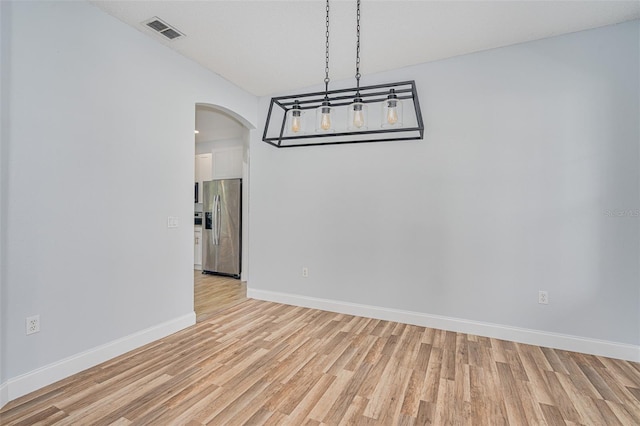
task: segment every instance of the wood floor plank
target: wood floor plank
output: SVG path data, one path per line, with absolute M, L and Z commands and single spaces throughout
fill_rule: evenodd
M 127 386 L 121 388 L 110 394 L 108 400 L 99 399 L 86 406 L 79 407 L 73 411 L 66 411 L 69 415 L 55 424 L 64 425 L 76 425 L 83 422 L 87 424 L 98 425 L 109 424 L 109 421 L 102 421 L 103 418 L 110 418 L 111 414 L 127 403 L 138 398 L 143 394 L 162 384 L 171 379 L 170 376 L 164 374 L 159 376 L 155 376 L 150 380 L 146 378 L 137 383 L 133 383 Z M 117 420 L 121 415 L 117 415 L 112 421 Z
M 341 426 L 350 425 L 356 425 L 358 419 L 362 418 L 362 414 L 364 410 L 368 404 L 368 400 L 358 395 L 356 395 L 353 399 L 347 410 L 344 415 L 340 420 L 341 421 L 337 424 Z
M 274 392 L 270 396 L 264 403 L 264 407 L 268 410 L 273 412 L 278 411 L 288 415 L 293 410 L 320 379 L 323 375 L 320 368 L 316 365 L 323 363 L 323 355 L 316 354 L 304 364 L 306 368 L 298 369 L 294 375 L 289 377 L 286 373 L 285 369 L 281 369 L 279 374 L 274 376 L 266 375 L 265 378 L 283 385 L 278 392 Z M 283 362 L 282 366 L 287 365 Z
M 409 380 L 411 371 L 405 368 L 402 368 L 398 359 L 393 357 L 388 364 L 381 380 L 371 396 L 370 401 L 364 412 L 364 415 L 378 420 L 383 424 L 391 424 L 393 419 L 397 418 L 400 413 L 401 405 L 403 398 L 403 394 Z
M 593 401 L 595 407 L 598 411 L 603 419 L 606 419 L 604 424 L 613 425 L 622 425 L 621 420 L 612 410 L 605 400 L 597 399 Z
M 336 379 L 336 376 L 330 375 L 322 375 L 320 378 L 289 415 L 286 422 L 292 425 L 296 425 L 300 424 L 304 421 L 320 399 L 327 391 Z
M 515 424 L 527 424 L 525 412 L 518 391 L 518 387 L 512 371 L 510 365 L 502 362 L 496 362 L 497 368 L 505 403 L 507 410 L 507 415 L 510 423 Z
M 567 425 L 559 409 L 555 406 L 545 404 L 541 404 L 542 410 L 547 423 L 550 426 L 562 426 Z
M 454 393 L 454 382 L 445 378 L 440 378 L 439 381 L 438 392 L 436 399 L 434 418 L 434 424 L 440 425 L 449 424 L 453 424 L 454 410 L 453 404 L 446 403 L 446 401 L 454 401 L 455 396 Z
M 484 391 L 483 382 L 484 384 L 484 372 L 482 368 L 475 365 L 470 365 L 469 368 L 470 392 L 471 398 L 470 400 L 471 404 L 471 416 L 475 419 L 488 419 L 488 401 L 483 397 Z
M 527 374 L 529 380 L 532 397 L 539 403 L 550 405 L 553 405 L 553 398 L 549 389 L 547 380 L 543 372 L 544 370 L 539 369 L 536 363 L 534 354 L 532 354 L 529 347 L 520 349 L 520 359 Z
M 229 424 L 231 419 L 238 415 L 243 410 L 250 406 L 252 404 L 252 400 L 265 391 L 268 387 L 269 383 L 262 379 L 260 379 L 254 383 L 247 389 L 239 394 L 229 403 L 223 404 L 222 409 L 218 411 L 215 415 L 211 415 L 203 421 L 204 424 L 223 425 Z
M 627 390 L 635 397 L 638 402 L 640 402 L 640 388 L 633 387 L 629 386 L 626 386 Z M 638 385 L 640 386 L 640 382 Z
M 345 371 L 345 373 L 336 377 L 334 381 L 330 385 L 325 392 L 319 399 L 309 414 L 307 418 L 321 422 L 329 413 L 330 408 L 334 405 L 338 397 L 347 386 L 355 373 Z
M 578 412 L 575 407 L 572 400 L 563 387 L 558 376 L 564 373 L 559 373 L 547 371 L 545 373 L 548 379 L 550 387 L 554 400 L 555 406 L 560 410 L 563 420 L 578 423 L 582 423 L 582 417 Z M 563 376 L 567 378 L 567 375 Z
M 596 370 L 610 389 L 614 392 L 621 402 L 625 405 L 636 407 L 634 411 L 640 411 L 640 401 L 634 393 L 630 389 L 619 382 L 609 369 L 603 368 L 596 368 Z M 636 386 L 640 386 L 640 380 L 634 385 Z
M 400 412 L 404 415 L 415 418 L 419 409 L 420 399 L 420 393 L 423 380 L 425 373 L 424 371 L 412 370 L 407 386 L 405 390 Z
M 403 425 L 447 424 L 460 425 L 640 425 L 640 368 L 637 363 L 551 349 L 483 337 L 248 299 L 244 299 L 200 317 L 196 325 L 11 402 L 0 411 L 0 423 L 4 426 L 45 424 L 58 425 L 243 425 L 336 425 L 340 424 Z M 230 299 L 229 292 L 223 291 L 223 298 Z
M 228 307 L 243 301 L 246 299 L 246 283 L 239 280 L 227 277 L 208 274 L 204 274 L 199 271 L 194 270 L 194 307 L 196 314 L 196 319 L 198 322 L 203 321 L 218 312 Z
M 440 373 L 442 362 L 442 350 L 436 346 L 431 348 L 430 355 L 424 382 L 423 383 L 421 394 L 421 400 L 428 402 L 436 402 L 440 383 Z
M 421 400 L 419 405 L 418 412 L 416 418 L 416 424 L 421 425 L 429 425 L 434 424 L 434 420 L 433 416 L 435 412 L 435 404 L 433 403 Z
M 54 406 L 47 407 L 49 408 L 38 411 L 16 423 L 16 425 L 21 425 L 52 424 L 61 420 L 68 415 L 63 411 Z
M 345 415 L 357 394 L 359 389 L 372 367 L 370 364 L 362 364 L 359 369 L 355 371 L 346 387 L 341 392 L 323 420 L 324 423 L 331 424 L 338 424 Z
M 625 425 L 640 425 L 640 414 L 629 409 L 629 407 L 615 402 L 609 401 L 605 401 L 608 406 L 615 416 L 621 423 Z
M 363 359 L 367 356 L 367 354 L 371 349 L 374 344 L 378 339 L 374 336 L 361 334 L 359 333 L 357 336 L 357 340 L 354 340 L 352 344 L 353 344 L 355 350 L 352 355 L 343 368 L 349 371 L 353 371 L 357 368 L 363 363 Z
M 609 358 L 605 358 L 591 357 L 591 359 L 595 359 L 602 364 L 601 368 L 606 369 L 614 376 L 617 381 L 627 386 L 640 388 L 640 371 L 633 367 L 637 364 L 631 364 L 620 360 Z
M 143 394 L 138 398 L 129 401 L 117 410 L 109 414 L 106 420 L 110 423 L 126 417 L 135 419 L 144 416 L 149 412 L 156 409 L 172 396 L 174 390 L 180 388 L 193 381 L 196 376 L 200 373 L 200 369 L 196 368 L 191 368 L 173 376 L 171 379 Z
M 537 425 L 544 424 L 544 415 L 539 403 L 536 401 L 535 394 L 532 389 L 532 386 L 530 382 L 520 382 L 518 386 L 518 394 L 522 403 L 522 404 L 528 424 L 533 425 Z

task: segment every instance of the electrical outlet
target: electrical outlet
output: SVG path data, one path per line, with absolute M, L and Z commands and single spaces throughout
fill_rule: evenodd
M 546 291 L 539 291 L 538 299 L 538 303 L 541 304 L 548 304 L 549 302 L 548 292 Z
M 169 216 L 167 219 L 167 227 L 170 228 L 177 228 L 178 226 L 178 217 Z
M 309 271 L 307 267 L 303 267 L 302 270 L 302 277 L 306 277 L 305 278 L 309 276 Z
M 39 315 L 34 315 L 36 316 L 27 317 L 26 320 L 26 334 L 28 335 L 39 332 L 40 330 L 40 320 Z

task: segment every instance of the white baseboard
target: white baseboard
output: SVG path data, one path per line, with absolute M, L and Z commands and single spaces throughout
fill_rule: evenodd
M 6 382 L 5 382 L 1 384 L 0 385 L 0 409 L 9 402 L 8 391 L 8 386 Z
M 247 288 L 247 294 L 249 298 L 317 309 L 346 314 L 385 320 L 494 338 L 528 344 L 596 355 L 632 361 L 640 363 L 640 346 L 543 331 L 461 319 L 402 310 L 304 296 Z
M 146 329 L 64 359 L 10 379 L 0 387 L 0 408 L 10 401 L 65 378 L 149 343 L 167 336 L 195 324 L 196 320 L 195 311 L 188 314 Z

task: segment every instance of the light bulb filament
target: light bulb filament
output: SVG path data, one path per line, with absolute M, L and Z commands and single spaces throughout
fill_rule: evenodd
M 322 114 L 321 125 L 321 129 L 324 130 L 329 130 L 331 127 L 331 123 L 330 114 L 328 113 L 324 113 Z
M 357 111 L 354 111 L 353 125 L 357 128 L 361 128 L 364 124 L 364 115 L 362 111 L 363 110 L 356 110 Z
M 330 130 L 331 128 L 331 109 L 328 107 L 323 107 L 321 111 L 321 119 L 320 128 L 325 131 Z
M 299 132 L 301 129 L 301 118 L 299 115 L 297 116 L 294 114 L 292 118 L 291 131 L 295 133 Z
M 394 125 L 398 122 L 398 118 L 397 107 L 393 106 L 392 108 L 391 105 L 388 109 L 387 114 L 387 121 L 390 125 Z

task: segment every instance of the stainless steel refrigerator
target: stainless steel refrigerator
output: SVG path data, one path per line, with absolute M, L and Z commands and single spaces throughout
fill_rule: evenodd
M 241 270 L 241 241 L 242 179 L 226 179 L 203 182 L 203 194 L 204 226 L 202 240 L 203 257 L 202 262 L 203 273 L 211 273 L 232 276 L 239 279 Z

